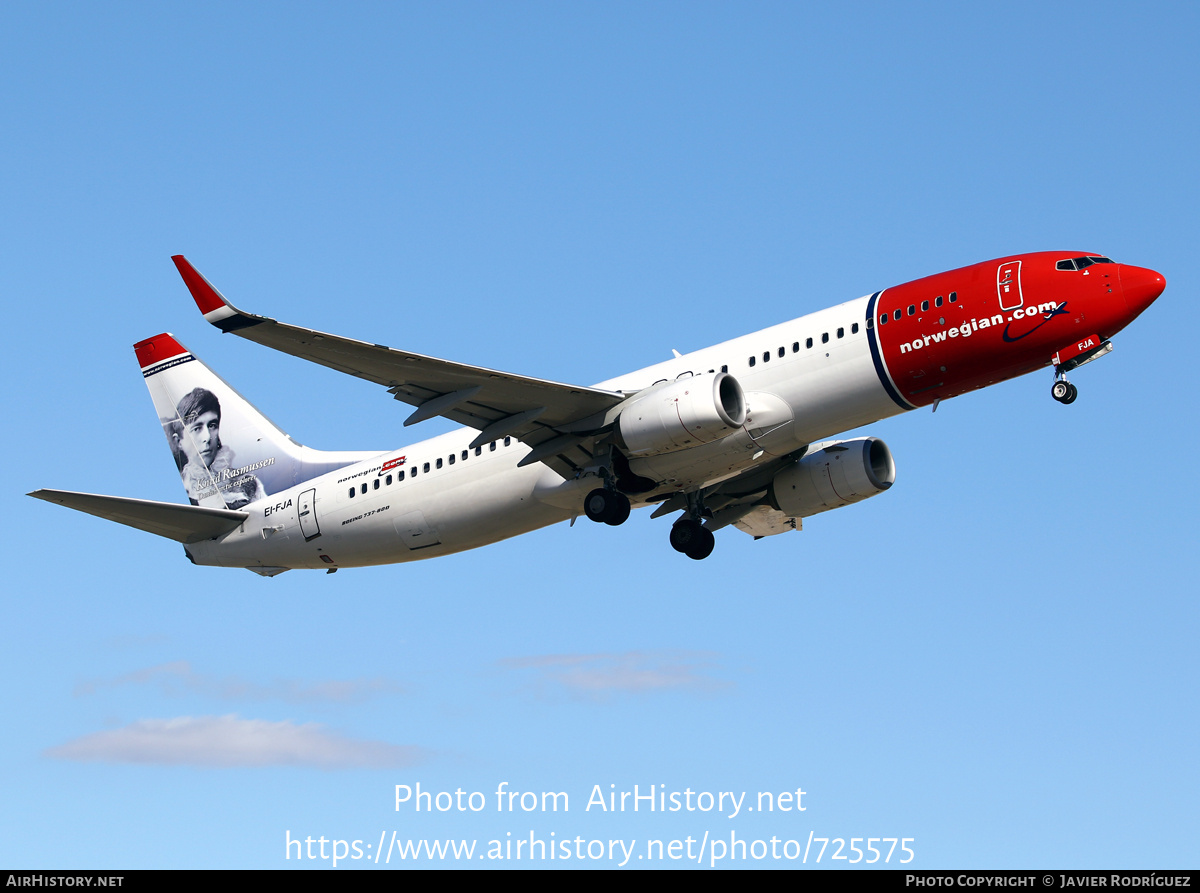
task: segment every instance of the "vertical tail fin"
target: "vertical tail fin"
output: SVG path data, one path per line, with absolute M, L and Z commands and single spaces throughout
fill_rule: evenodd
M 167 333 L 136 343 L 135 352 L 187 494 L 193 504 L 219 508 L 237 509 L 302 482 L 375 454 L 371 452 L 322 452 L 299 445 L 264 416 L 244 398 Z

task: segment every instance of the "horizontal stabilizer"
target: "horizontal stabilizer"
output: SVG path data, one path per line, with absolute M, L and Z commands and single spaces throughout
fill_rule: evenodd
M 249 513 L 241 511 L 57 490 L 40 489 L 26 495 L 58 504 L 187 544 L 218 537 L 235 529 L 249 517 Z

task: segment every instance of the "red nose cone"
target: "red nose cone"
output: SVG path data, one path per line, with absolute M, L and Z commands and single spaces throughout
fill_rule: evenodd
M 1159 273 L 1150 269 L 1121 264 L 1120 273 L 1121 288 L 1128 308 L 1135 317 L 1147 308 L 1161 295 L 1165 288 L 1165 278 Z

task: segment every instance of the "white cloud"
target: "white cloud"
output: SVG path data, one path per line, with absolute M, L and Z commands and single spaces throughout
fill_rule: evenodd
M 176 661 L 135 671 L 113 679 L 87 681 L 76 686 L 75 695 L 88 695 L 104 689 L 130 685 L 157 684 L 164 695 L 197 694 L 229 700 L 247 700 L 252 701 L 275 700 L 298 704 L 319 702 L 356 703 L 378 694 L 394 694 L 404 691 L 399 685 L 384 679 L 330 680 L 308 683 L 290 679 L 277 680 L 265 685 L 234 676 L 216 677 L 195 672 L 188 661 Z
M 603 697 L 614 692 L 633 693 L 679 689 L 713 690 L 730 684 L 712 677 L 708 672 L 716 666 L 716 655 L 708 652 L 654 652 L 632 651 L 619 654 L 551 655 L 514 658 L 501 661 L 501 666 L 516 670 L 535 670 L 540 682 L 560 685 L 574 695 L 586 697 Z
M 139 720 L 124 727 L 86 735 L 44 752 L 55 759 L 153 765 L 178 765 L 227 768 L 236 767 L 299 766 L 329 770 L 351 768 L 395 768 L 412 766 L 424 756 L 421 748 L 347 738 L 314 723 L 273 722 L 228 715 Z

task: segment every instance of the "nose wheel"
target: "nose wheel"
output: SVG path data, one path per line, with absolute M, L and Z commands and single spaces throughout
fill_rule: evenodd
M 585 499 L 584 504 L 585 514 L 593 521 L 618 526 L 628 519 L 631 511 L 631 505 L 627 497 L 617 491 L 604 488 L 598 488 L 591 491 Z
M 1073 403 L 1076 399 L 1078 395 L 1078 391 L 1076 387 L 1065 379 L 1060 379 L 1055 381 L 1052 387 L 1052 398 L 1065 405 Z

